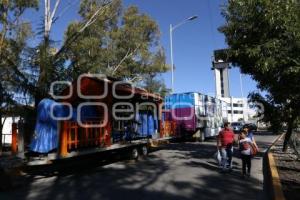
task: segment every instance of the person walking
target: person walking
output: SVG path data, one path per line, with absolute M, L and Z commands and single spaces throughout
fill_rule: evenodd
M 219 152 L 220 150 L 221 155 L 222 161 L 221 160 L 222 171 L 224 171 L 227 169 L 231 170 L 232 168 L 232 155 L 233 151 L 234 135 L 233 131 L 229 128 L 230 123 L 229 122 L 225 122 L 227 123 L 224 123 L 224 128 L 220 131 L 218 136 L 217 139 L 217 148 Z
M 242 161 L 242 174 L 243 178 L 248 177 L 250 177 L 251 167 L 251 156 L 252 158 L 251 151 L 251 145 L 255 145 L 249 137 L 247 137 L 247 132 L 244 130 L 243 129 L 239 135 L 238 141 L 239 139 L 238 146 L 239 144 L 240 157 Z
M 256 149 L 257 152 L 259 149 L 256 143 L 253 132 L 251 129 L 251 126 L 250 128 L 247 124 L 243 126 L 243 131 L 244 131 L 247 138 L 249 138 Z

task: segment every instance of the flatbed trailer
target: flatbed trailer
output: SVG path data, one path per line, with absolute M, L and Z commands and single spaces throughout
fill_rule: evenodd
M 103 154 L 106 154 L 105 158 L 107 158 L 107 155 L 121 155 L 125 156 L 130 159 L 137 160 L 141 156 L 146 157 L 150 151 L 162 145 L 169 144 L 175 137 L 164 137 L 166 138 L 150 139 L 145 139 L 135 140 L 128 142 L 113 144 L 107 147 L 96 147 L 88 149 L 82 149 L 77 151 L 73 151 L 62 157 L 58 152 L 52 153 L 48 153 L 47 155 L 39 157 L 30 157 L 30 159 L 24 162 L 27 167 L 34 166 L 40 166 L 51 165 L 55 163 L 63 162 L 75 159 L 87 158 L 87 157 L 95 155 L 101 160 Z
M 27 159 L 25 163 L 27 166 L 46 165 L 61 162 L 89 157 L 89 155 L 96 155 L 95 158 L 101 160 L 101 154 L 128 154 L 132 159 L 137 159 L 139 155 L 146 156 L 150 147 L 157 147 L 170 141 L 178 136 L 168 133 L 167 128 L 163 125 L 161 120 L 163 99 L 160 96 L 150 93 L 143 89 L 134 87 L 123 82 L 108 77 L 104 78 L 88 74 L 81 76 L 76 80 L 69 84 L 60 94 L 59 99 L 44 99 L 38 104 L 35 132 L 31 137 L 30 146 L 30 152 L 26 157 Z M 123 120 L 130 115 L 135 116 L 127 120 Z
M 94 154 L 105 153 L 118 153 L 122 154 L 127 152 L 131 159 L 138 159 L 138 156 L 141 155 L 145 156 L 148 154 L 148 150 L 150 146 L 150 142 L 147 138 L 143 140 L 139 140 L 123 143 L 125 144 L 114 144 L 108 147 L 96 147 L 88 149 L 82 149 L 77 151 L 73 151 L 64 156 L 62 156 L 57 153 L 49 153 L 45 156 L 32 159 L 27 162 L 25 162 L 27 166 L 43 165 L 47 165 L 51 164 L 55 162 L 66 160 L 74 158 L 80 158 Z M 98 158 L 101 159 L 101 157 Z

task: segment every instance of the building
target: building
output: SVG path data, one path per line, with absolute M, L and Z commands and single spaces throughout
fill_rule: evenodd
M 248 102 L 246 98 L 234 97 L 230 96 L 229 72 L 230 68 L 230 64 L 227 60 L 225 50 L 215 50 L 214 53 L 214 57 L 212 63 L 213 68 L 211 68 L 214 72 L 215 80 L 215 84 L 216 98 L 221 100 L 227 104 L 223 106 L 225 113 L 223 114 L 223 118 L 227 119 L 228 122 L 232 122 L 241 121 L 248 122 L 251 117 L 254 116 L 255 112 L 249 108 Z
M 227 112 L 227 119 L 229 122 L 244 121 L 248 121 L 249 119 L 249 110 L 248 106 L 247 99 L 243 98 L 223 97 L 221 97 L 219 98 L 227 104 L 227 108 L 225 112 Z

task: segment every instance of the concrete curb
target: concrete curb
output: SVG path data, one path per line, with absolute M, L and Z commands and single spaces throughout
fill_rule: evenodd
M 277 168 L 274 157 L 271 151 L 270 153 L 270 150 L 272 150 L 274 146 L 277 142 L 279 140 L 286 134 L 284 133 L 281 135 L 275 140 L 267 151 L 267 156 L 268 172 L 269 178 L 272 185 L 271 187 L 272 195 L 272 199 L 277 200 L 285 200 L 285 198 L 283 192 L 282 187 L 279 176 Z

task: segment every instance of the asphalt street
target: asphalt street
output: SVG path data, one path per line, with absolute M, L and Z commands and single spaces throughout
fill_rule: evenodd
M 126 160 L 105 164 L 93 165 L 92 167 L 87 164 L 79 170 L 73 170 L 71 166 L 63 172 L 40 173 L 30 174 L 26 175 L 26 183 L 21 186 L 10 191 L 0 193 L 0 200 L 25 199 L 32 200 L 57 199 L 68 200 L 81 199 L 85 200 L 92 199 L 104 200 L 109 199 L 128 199 L 132 200 L 139 199 L 147 199 L 151 200 L 160 199 L 166 200 L 171 199 L 185 200 L 192 199 L 209 199 L 230 200 L 241 199 L 245 200 L 249 199 L 264 199 L 262 165 L 262 157 L 263 153 L 276 138 L 277 136 L 266 134 L 260 134 L 255 136 L 261 152 L 252 160 L 252 177 L 245 179 L 241 179 L 241 161 L 235 152 L 233 161 L 234 167 L 233 172 L 222 174 L 212 155 L 216 152 L 215 140 L 210 140 L 203 143 L 194 142 L 176 143 L 169 144 L 157 150 L 150 153 L 148 157 L 135 162 Z

